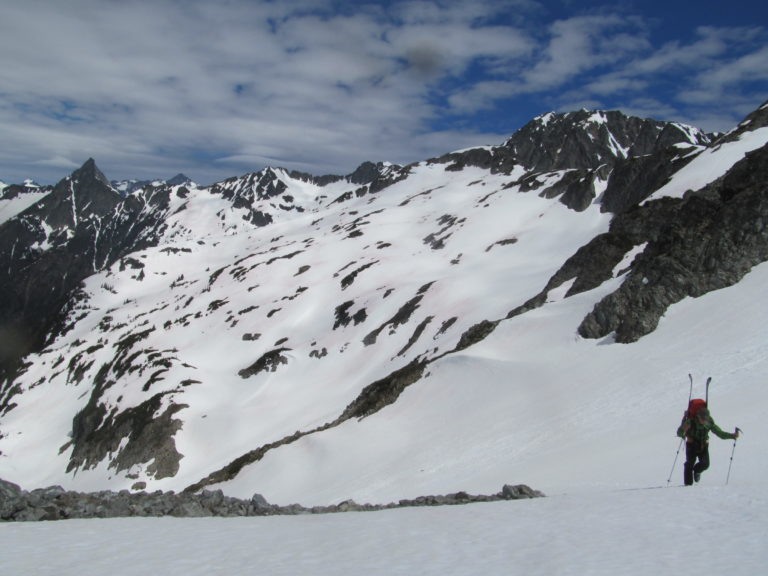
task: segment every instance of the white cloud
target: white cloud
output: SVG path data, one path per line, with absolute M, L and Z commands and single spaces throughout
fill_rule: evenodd
M 45 128 L 49 150 L 74 162 L 92 155 L 109 164 L 127 156 L 119 148 L 134 150 L 133 158 L 180 154 L 196 148 L 228 161 L 270 158 L 285 164 L 309 162 L 337 171 L 352 170 L 356 162 L 397 152 L 398 161 L 416 152 L 411 143 L 435 112 L 427 101 L 432 85 L 447 76 L 458 75 L 480 57 L 497 66 L 530 50 L 526 36 L 506 27 L 473 28 L 470 23 L 486 13 L 491 3 L 465 4 L 401 3 L 394 8 L 402 25 L 369 6 L 346 16 L 332 13 L 330 3 L 249 2 L 209 3 L 92 2 L 50 3 L 32 2 L 12 8 L 4 16 L 0 50 L 13 56 L 0 72 L 0 85 L 6 86 L 1 119 L 20 128 L 12 132 L 17 147 L 35 150 L 32 135 Z M 73 130 L 82 137 L 73 140 L 65 135 Z
M 542 102 L 555 109 L 568 102 L 630 103 L 656 88 L 659 75 L 673 73 L 688 81 L 675 89 L 680 116 L 685 105 L 706 104 L 707 94 L 729 95 L 732 106 L 745 107 L 740 87 L 765 78 L 765 48 L 755 49 L 765 31 L 756 27 L 736 29 L 699 28 L 692 42 L 671 41 L 654 50 L 647 29 L 639 18 L 604 11 L 589 15 L 563 15 L 555 22 L 544 21 L 545 5 L 529 0 L 461 2 L 450 0 L 356 3 L 315 0 L 137 1 L 100 0 L 4 2 L 0 30 L 0 140 L 0 175 L 6 180 L 29 176 L 54 180 L 63 175 L 52 168 L 48 174 L 28 173 L 42 162 L 59 169 L 93 156 L 110 177 L 153 177 L 184 171 L 205 183 L 239 172 L 260 169 L 265 162 L 291 167 L 315 166 L 318 172 L 350 172 L 361 160 L 411 161 L 477 143 L 481 135 L 493 144 L 507 136 L 472 127 L 472 115 L 502 106 Z
M 635 29 L 637 24 L 634 18 L 624 18 L 614 15 L 593 15 L 560 20 L 553 23 L 547 32 L 545 43 L 527 63 L 516 70 L 508 70 L 507 78 L 478 82 L 452 95 L 449 100 L 455 113 L 465 113 L 488 109 L 494 106 L 497 101 L 524 94 L 533 94 L 560 89 L 576 78 L 646 48 L 648 44 L 641 31 Z M 641 84 L 634 80 L 616 76 L 605 77 L 580 89 L 589 93 L 607 93 L 640 88 Z M 559 99 L 569 100 L 574 98 L 566 92 Z M 576 100 L 585 98 L 582 93 Z
M 628 26 L 633 26 L 633 20 L 614 15 L 598 15 L 571 18 L 554 22 L 550 30 L 551 37 L 541 59 L 523 75 L 529 90 L 534 91 L 545 90 L 562 85 L 574 77 L 588 70 L 600 67 L 617 61 L 627 54 L 645 47 L 645 39 L 623 30 Z

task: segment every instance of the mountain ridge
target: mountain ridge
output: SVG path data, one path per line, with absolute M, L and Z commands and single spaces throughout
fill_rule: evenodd
M 404 166 L 368 162 L 346 177 L 313 177 L 272 167 L 205 187 L 163 184 L 147 186 L 125 197 L 114 190 L 92 160 L 56 185 L 48 196 L 0 226 L 0 290 L 9 296 L 0 308 L 4 342 L 23 342 L 5 350 L 0 393 L 0 452 L 19 467 L 32 470 L 10 431 L 22 432 L 28 447 L 44 435 L 46 462 L 36 474 L 83 487 L 130 487 L 141 483 L 163 489 L 190 490 L 227 483 L 248 474 L 260 462 L 400 405 L 402 396 L 446 362 L 466 354 L 506 322 L 538 313 L 563 300 L 586 298 L 592 305 L 571 328 L 583 338 L 630 343 L 650 334 L 671 304 L 736 283 L 749 269 L 767 258 L 765 235 L 758 223 L 766 216 L 761 179 L 766 170 L 760 108 L 732 138 L 713 146 L 703 133 L 653 122 L 643 124 L 619 114 L 587 112 L 536 119 L 519 135 L 496 147 L 475 148 Z M 703 189 L 679 198 L 654 196 L 663 186 L 672 191 L 676 178 L 706 151 L 721 160 L 726 172 Z M 57 425 L 45 433 L 21 417 L 41 408 L 29 403 L 41 389 L 59 400 L 49 409 Z M 223 427 L 235 426 L 234 440 L 206 455 L 198 449 Z M 558 138 L 566 144 L 552 154 L 542 143 Z M 226 425 L 226 406 L 241 406 Z M 248 410 L 258 415 L 258 424 L 246 425 Z M 25 487 L 39 482 L 17 471 Z

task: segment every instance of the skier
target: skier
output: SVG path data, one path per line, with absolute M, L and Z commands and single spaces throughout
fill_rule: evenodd
M 713 420 L 703 400 L 694 400 L 686 413 L 680 426 L 677 431 L 677 436 L 686 439 L 686 461 L 684 467 L 684 483 L 687 487 L 699 481 L 701 473 L 709 467 L 709 432 L 712 432 L 721 439 L 737 439 L 740 431 L 737 427 L 733 433 L 724 432 Z M 701 404 L 694 408 L 694 401 Z

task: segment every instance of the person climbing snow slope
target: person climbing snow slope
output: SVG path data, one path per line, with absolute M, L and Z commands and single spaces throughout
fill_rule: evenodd
M 701 473 L 710 466 L 709 451 L 709 435 L 710 431 L 720 438 L 737 440 L 740 431 L 737 427 L 733 433 L 725 432 L 716 424 L 710 414 L 705 400 L 699 399 L 692 399 L 677 432 L 677 436 L 686 439 L 686 461 L 684 467 L 684 483 L 687 487 L 699 481 Z

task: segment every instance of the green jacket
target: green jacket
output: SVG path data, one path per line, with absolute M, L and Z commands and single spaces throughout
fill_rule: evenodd
M 707 409 L 702 408 L 694 418 L 689 418 L 686 413 L 680 426 L 677 431 L 677 437 L 685 437 L 688 442 L 697 442 L 701 444 L 708 443 L 710 431 L 722 439 L 737 439 L 736 434 L 723 431 L 713 420 Z

